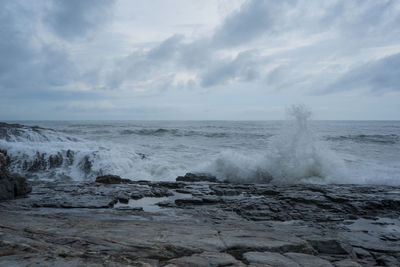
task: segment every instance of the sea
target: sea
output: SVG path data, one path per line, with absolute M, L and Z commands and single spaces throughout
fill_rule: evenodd
M 287 120 L 275 121 L 30 121 L 10 121 L 6 122 L 36 127 L 1 127 L 0 132 L 0 150 L 5 151 L 10 158 L 12 171 L 20 173 L 33 180 L 52 180 L 93 181 L 99 175 L 111 174 L 134 180 L 172 181 L 188 172 L 197 173 L 206 173 L 224 181 L 236 183 L 266 183 L 373 184 L 400 185 L 400 121 L 323 121 L 313 120 L 308 111 L 292 109 Z

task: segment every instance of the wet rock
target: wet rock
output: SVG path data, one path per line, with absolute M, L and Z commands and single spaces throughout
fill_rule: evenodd
M 46 153 L 42 153 L 36 152 L 36 154 L 32 163 L 26 162 L 27 166 L 27 170 L 31 172 L 36 172 L 42 170 L 46 170 L 48 162 L 47 163 Z M 30 165 L 30 166 L 27 165 L 31 164 Z
M 63 162 L 63 157 L 61 153 L 59 152 L 55 155 L 50 155 L 48 162 L 49 160 L 49 167 L 52 168 L 56 168 L 62 166 Z
M 205 252 L 200 254 L 195 254 L 191 256 L 178 258 L 173 260 L 169 261 L 169 265 L 165 265 L 171 267 L 175 266 L 178 267 L 194 266 L 198 267 L 202 267 L 233 266 L 231 267 L 238 266 L 245 266 L 244 264 L 236 259 L 230 255 L 225 253 L 211 252 Z
M 199 198 L 185 198 L 183 199 L 177 199 L 175 200 L 175 204 L 179 206 L 190 205 L 200 205 L 204 204 L 204 203 L 203 199 Z
M 127 204 L 129 202 L 130 196 L 129 196 L 126 194 L 120 193 L 117 197 L 118 201 L 122 203 Z
M 389 255 L 380 255 L 376 258 L 376 262 L 380 265 L 393 267 L 398 266 L 400 266 L 400 261 L 394 257 Z
M 237 196 L 241 194 L 247 190 L 247 189 L 240 187 L 236 185 L 228 184 L 218 184 L 214 185 L 211 185 L 210 188 L 216 196 Z
M 220 235 L 223 239 L 227 249 L 226 251 L 230 254 L 235 256 L 235 258 L 242 258 L 243 254 L 247 252 L 251 252 L 255 251 L 262 252 L 268 251 L 269 252 L 277 252 L 281 253 L 288 252 L 292 252 L 313 253 L 315 252 L 311 246 L 305 241 L 292 235 L 291 233 L 277 231 L 261 233 L 255 229 L 249 230 L 236 229 L 234 230 L 227 230 L 221 229 Z
M 351 252 L 351 247 L 346 245 L 342 243 L 338 240 L 318 237 L 319 238 L 314 238 L 312 239 L 308 238 L 307 240 L 313 247 L 316 251 L 320 253 L 333 254 L 350 254 Z
M 325 260 L 315 256 L 307 254 L 297 253 L 285 253 L 284 255 L 297 263 L 301 266 L 305 266 L 322 267 L 334 267 L 331 263 Z
M 124 179 L 119 176 L 115 175 L 105 175 L 103 176 L 98 176 L 95 181 L 98 183 L 109 184 L 115 184 L 128 183 L 132 181 L 128 179 Z
M 339 267 L 362 267 L 362 265 L 354 261 L 349 259 L 346 259 L 344 260 L 333 262 L 334 266 Z
M 214 183 L 218 182 L 217 178 L 214 176 L 208 174 L 198 173 L 200 174 L 186 173 L 185 176 L 180 176 L 176 178 L 176 181 L 191 182 L 214 182 Z
M 165 188 L 156 188 L 152 187 L 151 192 L 151 194 L 148 194 L 145 196 L 150 197 L 165 197 L 174 195 L 172 193 L 172 192 Z
M 13 199 L 17 197 L 23 196 L 31 192 L 32 188 L 28 184 L 25 178 L 17 174 L 9 172 L 8 167 L 9 160 L 6 155 L 0 152 L 0 201 L 3 200 Z
M 250 264 L 259 264 L 263 266 L 270 265 L 270 266 L 279 267 L 299 267 L 301 266 L 289 258 L 286 257 L 278 253 L 266 252 L 248 252 L 243 255 L 244 262 L 245 261 Z
M 105 264 L 112 266 L 147 265 L 154 266 L 168 264 L 172 266 L 187 261 L 211 265 L 215 258 L 202 253 L 214 253 L 217 260 L 227 257 L 251 266 L 274 266 L 292 261 L 301 266 L 375 266 L 397 266 L 400 256 L 399 237 L 400 221 L 400 207 L 394 204 L 400 199 L 398 187 L 383 186 L 335 185 L 302 185 L 231 184 L 208 182 L 168 182 L 128 181 L 115 176 L 105 179 L 105 183 L 64 181 L 50 182 L 38 181 L 33 183 L 34 189 L 29 198 L 21 198 L 15 201 L 0 203 L 0 239 L 9 242 L 3 249 L 0 243 L 0 255 L 3 251 L 8 256 L 0 257 L 0 265 L 13 266 L 23 266 L 37 262 L 41 265 L 52 264 L 71 264 L 78 259 L 86 259 L 81 265 Z M 372 200 L 377 210 L 364 206 Z M 25 249 L 16 244 L 27 244 Z M 137 202 L 130 198 L 142 199 Z
M 86 174 L 89 174 L 92 168 L 93 163 L 91 161 L 89 157 L 89 156 L 86 155 L 81 162 L 80 161 L 78 165 L 82 171 Z
M 367 251 L 361 248 L 356 247 L 352 249 L 354 250 L 353 251 L 357 258 L 362 259 L 368 258 L 372 258 L 372 255 Z
M 138 212 L 142 212 L 143 210 L 143 208 L 141 207 L 136 207 L 124 206 L 120 206 L 115 208 L 116 210 L 125 211 Z

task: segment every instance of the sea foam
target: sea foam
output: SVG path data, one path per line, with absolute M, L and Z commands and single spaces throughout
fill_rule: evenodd
M 224 151 L 219 154 L 215 160 L 200 167 L 200 171 L 212 173 L 220 179 L 232 182 L 263 182 L 286 183 L 311 182 L 312 183 L 343 183 L 347 182 L 345 166 L 344 161 L 328 148 L 315 138 L 313 133 L 310 128 L 309 121 L 311 114 L 310 110 L 301 104 L 287 109 L 288 119 L 280 134 L 273 137 L 269 143 L 268 149 L 262 153 L 247 154 L 243 154 L 233 151 Z

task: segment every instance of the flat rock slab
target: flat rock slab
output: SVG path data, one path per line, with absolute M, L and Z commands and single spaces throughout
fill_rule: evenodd
M 282 185 L 230 184 L 210 182 L 168 182 L 130 181 L 117 184 L 59 182 L 55 183 L 39 182 L 33 184 L 33 191 L 28 197 L 0 203 L 0 266 L 201 266 L 399 266 L 400 258 L 400 204 L 399 188 L 386 186 L 330 185 Z
M 165 266 L 174 267 L 172 266 L 181 267 L 191 266 L 196 267 L 211 267 L 225 266 L 240 267 L 246 265 L 242 262 L 237 260 L 229 254 L 224 253 L 212 252 L 205 252 L 200 254 L 195 254 L 191 256 L 174 259 L 168 262 L 169 264 Z
M 278 253 L 266 252 L 248 252 L 243 255 L 244 260 L 250 264 L 271 265 L 269 266 L 280 267 L 300 267 L 300 265 L 291 259 L 282 255 Z
M 301 266 L 308 267 L 308 266 L 321 267 L 334 267 L 331 263 L 318 257 L 312 255 L 299 253 L 285 253 L 284 255 L 289 258 L 291 259 Z

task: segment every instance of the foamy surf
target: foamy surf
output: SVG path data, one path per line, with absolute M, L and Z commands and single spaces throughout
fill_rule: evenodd
M 166 180 L 170 181 L 187 172 L 204 172 L 212 174 L 223 180 L 239 183 L 330 183 L 385 184 L 396 185 L 400 184 L 400 143 L 399 137 L 400 122 L 324 122 L 310 120 L 311 113 L 303 106 L 295 106 L 288 110 L 288 119 L 284 121 L 247 122 L 219 121 L 158 122 L 154 121 L 98 122 L 22 122 L 28 125 L 41 125 L 39 127 L 0 125 L 0 150 L 6 151 L 11 159 L 11 169 L 30 178 L 53 180 L 58 179 L 87 180 L 92 182 L 98 175 L 113 174 L 134 180 Z
M 300 105 L 298 106 L 293 106 L 287 110 L 288 122 L 281 132 L 271 139 L 268 149 L 262 153 L 246 154 L 241 154 L 234 151 L 224 151 L 212 162 L 201 167 L 200 170 L 204 172 L 209 172 L 215 175 L 220 179 L 232 182 L 252 182 L 297 183 L 301 182 L 324 183 L 343 183 L 347 181 L 344 161 L 339 158 L 334 152 L 326 147 L 315 138 L 309 126 L 309 119 L 312 113 L 304 106 Z

